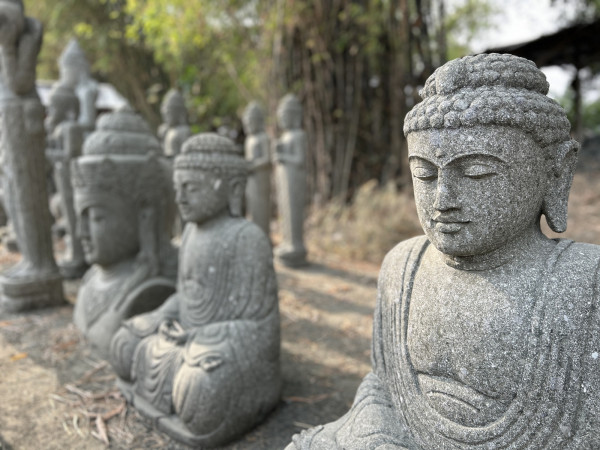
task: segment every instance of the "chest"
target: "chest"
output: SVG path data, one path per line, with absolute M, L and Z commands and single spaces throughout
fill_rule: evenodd
M 479 274 L 449 270 L 442 276 L 432 273 L 426 268 L 417 274 L 411 295 L 406 341 L 416 373 L 453 380 L 493 398 L 502 398 L 508 401 L 514 396 L 518 389 L 526 356 L 532 310 L 537 293 L 536 273 L 532 273 L 513 280 L 510 285 L 504 285 Z

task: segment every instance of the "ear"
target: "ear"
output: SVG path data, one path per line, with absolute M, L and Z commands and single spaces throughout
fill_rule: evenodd
M 151 275 L 155 275 L 159 272 L 158 249 L 158 242 L 157 217 L 156 211 L 152 206 L 146 205 L 139 205 L 138 216 L 138 233 L 141 256 L 149 266 Z
M 569 194 L 578 157 L 579 143 L 573 140 L 569 140 L 552 146 L 544 150 L 552 152 L 556 155 L 553 161 L 553 165 L 549 177 L 548 184 L 542 207 L 542 211 L 550 228 L 557 233 L 561 233 L 565 231 L 567 227 L 567 206 Z
M 243 204 L 245 191 L 245 187 L 246 181 L 244 177 L 237 176 L 232 178 L 229 184 L 229 190 L 228 194 L 229 198 L 229 211 L 232 217 L 239 217 L 243 215 Z

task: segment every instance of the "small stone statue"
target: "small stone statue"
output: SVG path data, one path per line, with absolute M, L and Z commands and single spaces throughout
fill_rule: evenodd
M 251 219 L 269 236 L 271 211 L 271 160 L 269 148 L 269 138 L 265 131 L 264 112 L 257 102 L 251 102 L 245 110 L 242 119 L 246 135 L 245 146 L 245 156 L 250 165 L 250 171 L 246 188 L 246 209 Z
M 567 202 L 579 145 L 569 137 L 570 126 L 563 109 L 547 96 L 548 82 L 531 61 L 509 55 L 488 54 L 466 57 L 446 63 L 430 77 L 421 93 L 424 100 L 407 115 L 404 125 L 418 213 L 425 235 L 400 243 L 386 256 L 381 270 L 373 336 L 373 371 L 363 380 L 350 411 L 338 421 L 303 432 L 288 449 L 547 449 L 600 449 L 600 246 L 547 238 L 540 230 L 541 215 L 556 233 L 566 229 Z
M 277 200 L 282 229 L 282 242 L 275 250 L 275 254 L 282 263 L 291 267 L 299 267 L 307 264 L 303 235 L 304 216 L 306 185 L 306 139 L 305 132 L 301 129 L 302 117 L 302 107 L 298 99 L 293 94 L 288 94 L 281 99 L 277 109 L 277 117 L 279 125 L 283 132 L 275 146 L 276 178 Z
M 259 227 L 241 217 L 247 170 L 246 161 L 231 140 L 213 133 L 195 135 L 185 142 L 180 155 L 175 158 L 175 184 L 179 209 L 186 224 L 180 249 L 177 291 L 157 310 L 126 321 L 113 340 L 111 347 L 111 361 L 120 378 L 120 388 L 131 403 L 160 430 L 190 446 L 214 447 L 234 439 L 260 422 L 277 403 L 280 395 L 279 342 L 279 318 L 276 279 L 273 267 L 270 243 Z
M 177 268 L 177 254 L 169 239 L 175 214 L 174 194 L 171 181 L 172 171 L 167 161 L 162 159 L 160 144 L 141 117 L 126 107 L 112 113 L 101 116 L 95 131 L 85 141 L 83 155 L 73 162 L 71 169 L 78 223 L 78 234 L 82 242 L 86 261 L 92 266 L 85 275 L 79 290 L 74 311 L 74 322 L 101 357 L 107 358 L 111 339 L 125 319 L 160 306 L 173 291 Z
M 21 261 L 0 274 L 0 285 L 3 307 L 12 311 L 59 304 L 63 302 L 62 280 L 54 259 L 50 230 L 51 222 L 46 190 L 45 159 L 44 109 L 37 94 L 35 87 L 37 57 L 42 43 L 42 25 L 36 20 L 25 16 L 22 0 L 0 0 L 0 147 L 2 155 L 3 187 L 7 212 L 16 233 L 18 247 L 22 255 Z
M 80 156 L 83 143 L 83 130 L 77 121 L 79 110 L 79 101 L 74 91 L 69 87 L 58 82 L 54 86 L 49 97 L 49 105 L 45 123 L 49 144 L 45 154 L 53 161 L 54 171 L 54 180 L 58 193 L 61 213 L 65 220 L 66 229 L 65 240 L 67 249 L 65 258 L 58 263 L 62 275 L 67 279 L 80 278 L 87 268 L 80 240 L 76 235 L 76 217 L 73 200 L 73 192 L 70 171 L 70 164 L 73 159 Z
M 79 123 L 83 128 L 84 132 L 87 134 L 94 130 L 97 114 L 96 103 L 99 91 L 98 82 L 91 77 L 90 65 L 83 51 L 79 45 L 76 39 L 71 39 L 61 55 L 59 59 L 60 82 L 74 89 L 79 99 L 80 105 Z
M 160 125 L 158 132 L 159 138 L 163 141 L 164 153 L 168 158 L 173 158 L 180 153 L 182 146 L 186 139 L 190 137 L 191 133 L 188 121 L 188 117 L 184 99 L 180 92 L 176 89 L 171 89 L 166 94 L 161 105 L 161 113 L 164 123 Z

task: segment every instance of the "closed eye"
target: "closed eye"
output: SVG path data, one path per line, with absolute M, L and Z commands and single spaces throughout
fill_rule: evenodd
M 493 167 L 483 164 L 471 164 L 463 168 L 463 176 L 473 179 L 481 179 L 489 177 L 498 174 L 497 170 Z
M 437 178 L 438 174 L 436 169 L 420 167 L 412 167 L 412 173 L 413 177 L 423 181 L 432 181 Z

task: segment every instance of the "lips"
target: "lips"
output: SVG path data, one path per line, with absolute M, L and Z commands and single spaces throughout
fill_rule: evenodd
M 468 220 L 456 217 L 441 215 L 437 213 L 431 221 L 432 226 L 435 230 L 440 232 L 449 234 L 456 233 L 462 229 L 466 225 L 471 222 Z

